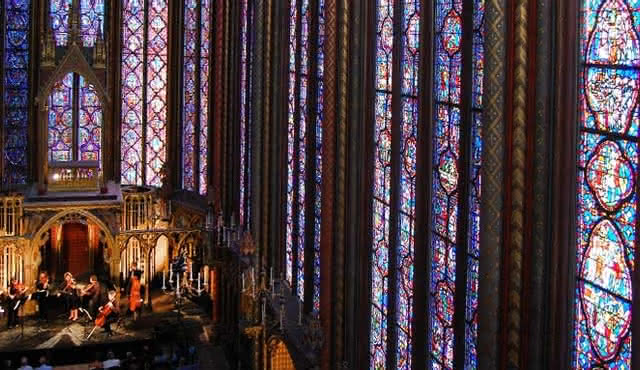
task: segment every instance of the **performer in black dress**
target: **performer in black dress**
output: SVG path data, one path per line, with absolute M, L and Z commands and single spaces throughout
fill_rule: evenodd
M 66 309 L 71 313 L 68 319 L 74 321 L 78 319 L 78 314 L 79 298 L 77 294 L 76 282 L 73 276 L 69 271 L 64 274 L 64 280 L 60 286 L 58 296 L 64 295 Z

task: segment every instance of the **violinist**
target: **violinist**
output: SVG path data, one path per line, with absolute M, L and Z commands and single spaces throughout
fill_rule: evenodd
M 77 294 L 76 284 L 75 280 L 73 276 L 69 271 L 64 274 L 64 280 L 60 288 L 60 293 L 57 295 L 65 294 L 65 303 L 66 307 L 70 312 L 69 320 L 76 321 L 78 318 L 78 314 L 79 298 Z
M 49 284 L 49 278 L 46 272 L 41 272 L 38 280 L 36 284 L 36 297 L 38 302 L 39 316 L 40 319 L 48 322 L 48 303 L 50 287 Z
M 26 287 L 21 283 L 14 277 L 11 280 L 9 289 L 8 320 L 8 328 L 12 328 L 18 325 L 17 319 L 17 315 L 19 307 L 26 300 L 30 299 L 30 295 L 25 298 Z
M 90 280 L 90 284 L 85 287 L 79 295 L 83 297 L 83 301 L 86 302 L 88 311 L 89 311 L 90 315 L 95 316 L 97 306 L 100 295 L 100 286 L 96 275 L 91 275 Z

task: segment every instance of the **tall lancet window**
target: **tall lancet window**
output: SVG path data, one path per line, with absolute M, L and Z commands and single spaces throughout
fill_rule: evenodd
M 484 55 L 483 44 L 484 0 L 465 1 L 459 0 L 437 0 L 435 21 L 434 106 L 432 207 L 430 302 L 429 312 L 430 328 L 429 345 L 434 366 L 449 368 L 460 367 L 464 359 L 464 368 L 476 368 L 478 267 L 479 247 L 479 224 L 480 172 L 482 145 L 481 124 L 483 64 Z M 459 346 L 464 346 L 465 359 L 455 358 Z M 473 40 L 472 45 L 465 45 L 464 39 Z M 462 326 L 465 331 L 457 331 Z
M 168 13 L 169 0 L 122 0 L 122 29 L 121 92 L 122 103 L 121 110 L 121 183 L 129 184 L 162 186 L 162 169 L 166 161 L 167 125 L 167 98 L 168 28 L 169 24 Z
M 182 139 L 183 189 L 197 191 L 201 194 L 206 194 L 207 190 L 208 123 L 209 111 L 209 54 L 211 39 L 210 35 L 211 25 L 211 0 L 185 0 L 184 7 L 184 39 L 183 62 L 183 108 Z
M 251 167 L 252 163 L 251 159 L 252 121 L 252 69 L 253 31 L 252 26 L 254 6 L 254 1 L 250 0 L 242 0 L 241 5 L 241 24 L 240 87 L 240 160 L 239 219 L 240 225 L 244 225 L 245 229 L 249 227 L 251 212 Z
M 370 331 L 370 367 L 377 369 L 390 367 L 405 369 L 420 365 L 411 363 L 412 342 L 416 335 L 427 337 L 429 368 L 476 368 L 477 289 L 480 175 L 482 145 L 481 128 L 484 1 L 440 0 L 434 1 L 433 45 L 433 87 L 433 102 L 433 118 L 419 113 L 419 76 L 432 70 L 419 71 L 421 60 L 430 56 L 420 54 L 420 42 L 428 35 L 420 35 L 421 0 L 378 0 L 376 16 L 376 50 L 373 195 L 371 292 L 372 316 Z M 430 245 L 415 246 L 415 204 L 417 191 L 431 194 Z M 432 158 L 421 158 L 432 175 L 431 189 L 416 189 L 416 169 L 417 143 L 428 139 L 432 140 Z M 427 248 L 431 257 L 427 287 L 414 286 L 414 248 Z M 425 294 L 428 298 L 428 312 L 413 312 L 414 294 Z M 428 332 L 416 334 L 411 326 L 415 315 L 426 315 Z M 418 139 L 418 117 L 429 121 L 430 135 Z M 464 46 L 462 40 L 473 40 Z
M 390 365 L 400 369 L 411 369 L 411 320 L 413 313 L 413 282 L 416 152 L 418 112 L 418 71 L 420 63 L 420 0 L 395 1 L 391 0 L 378 0 L 376 15 L 375 117 L 374 128 L 373 229 L 371 291 L 372 313 L 370 333 L 370 367 L 376 369 L 386 369 L 391 350 L 396 362 Z M 390 269 L 397 269 L 397 283 L 390 286 Z M 388 330 L 392 324 L 398 340 L 388 341 Z M 393 57 L 396 42 L 402 45 L 399 61 Z M 390 304 L 396 305 L 396 317 L 389 317 Z M 393 71 L 400 71 L 400 75 L 394 75 Z
M 287 164 L 286 245 L 286 278 L 292 284 L 295 292 L 307 302 L 312 301 L 314 310 L 319 307 L 319 255 L 321 162 L 322 152 L 321 142 L 323 109 L 322 105 L 324 38 L 324 0 L 291 0 L 289 11 L 289 54 Z
M 84 77 L 74 73 L 68 73 L 62 80 L 57 82 L 54 86 L 48 100 L 49 111 L 48 118 L 48 161 L 100 161 L 102 129 L 102 108 L 94 87 L 86 81 Z
M 640 2 L 627 0 L 582 0 L 580 42 L 579 96 L 578 181 L 577 185 L 576 274 L 576 295 L 574 305 L 573 368 L 605 368 L 630 369 L 632 354 L 632 278 L 638 233 L 638 180 L 640 111 L 637 106 L 640 92 Z
M 2 120 L 2 154 L 3 184 L 22 184 L 26 182 L 28 175 L 28 141 L 27 137 L 29 118 L 29 93 L 30 89 L 29 80 L 30 50 L 31 2 L 27 0 L 5 0 L 0 6 L 2 29 L 0 29 L 1 52 L 0 71 L 2 77 L 0 105 L 0 116 Z
M 80 24 L 80 33 L 82 37 L 82 44 L 86 47 L 93 47 L 99 35 L 103 34 L 105 7 L 104 0 L 77 0 L 79 4 L 80 8 L 79 20 Z M 56 41 L 56 45 L 61 46 L 66 46 L 70 32 L 70 17 L 73 0 L 49 0 L 50 25 Z

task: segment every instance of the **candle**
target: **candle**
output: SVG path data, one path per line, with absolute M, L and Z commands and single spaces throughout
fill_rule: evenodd
M 177 297 L 179 300 L 180 296 L 180 274 L 177 274 L 177 284 L 176 291 Z
M 246 291 L 245 290 L 245 280 L 244 271 L 242 274 L 242 292 Z
M 198 273 L 198 279 L 197 284 L 198 292 L 199 294 L 201 290 L 201 286 L 200 283 L 201 285 L 200 278 L 200 273 Z
M 189 263 L 190 277 L 190 281 L 193 281 L 193 267 L 192 262 Z
M 163 282 L 162 289 L 165 290 L 166 290 L 165 280 L 166 278 L 166 272 L 167 271 L 163 270 Z

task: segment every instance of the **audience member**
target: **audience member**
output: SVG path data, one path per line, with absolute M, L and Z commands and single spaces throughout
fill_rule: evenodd
M 41 356 L 39 360 L 40 366 L 35 369 L 38 370 L 52 370 L 53 368 L 46 362 L 48 362 L 46 356 Z
M 28 358 L 25 356 L 23 356 L 20 361 L 21 366 L 17 369 L 20 370 L 33 370 L 33 368 L 29 365 Z
M 118 367 L 120 367 L 121 363 L 119 359 L 115 358 L 115 354 L 110 349 L 107 354 L 107 358 L 108 359 L 103 362 L 103 367 L 104 369 L 108 369 Z

